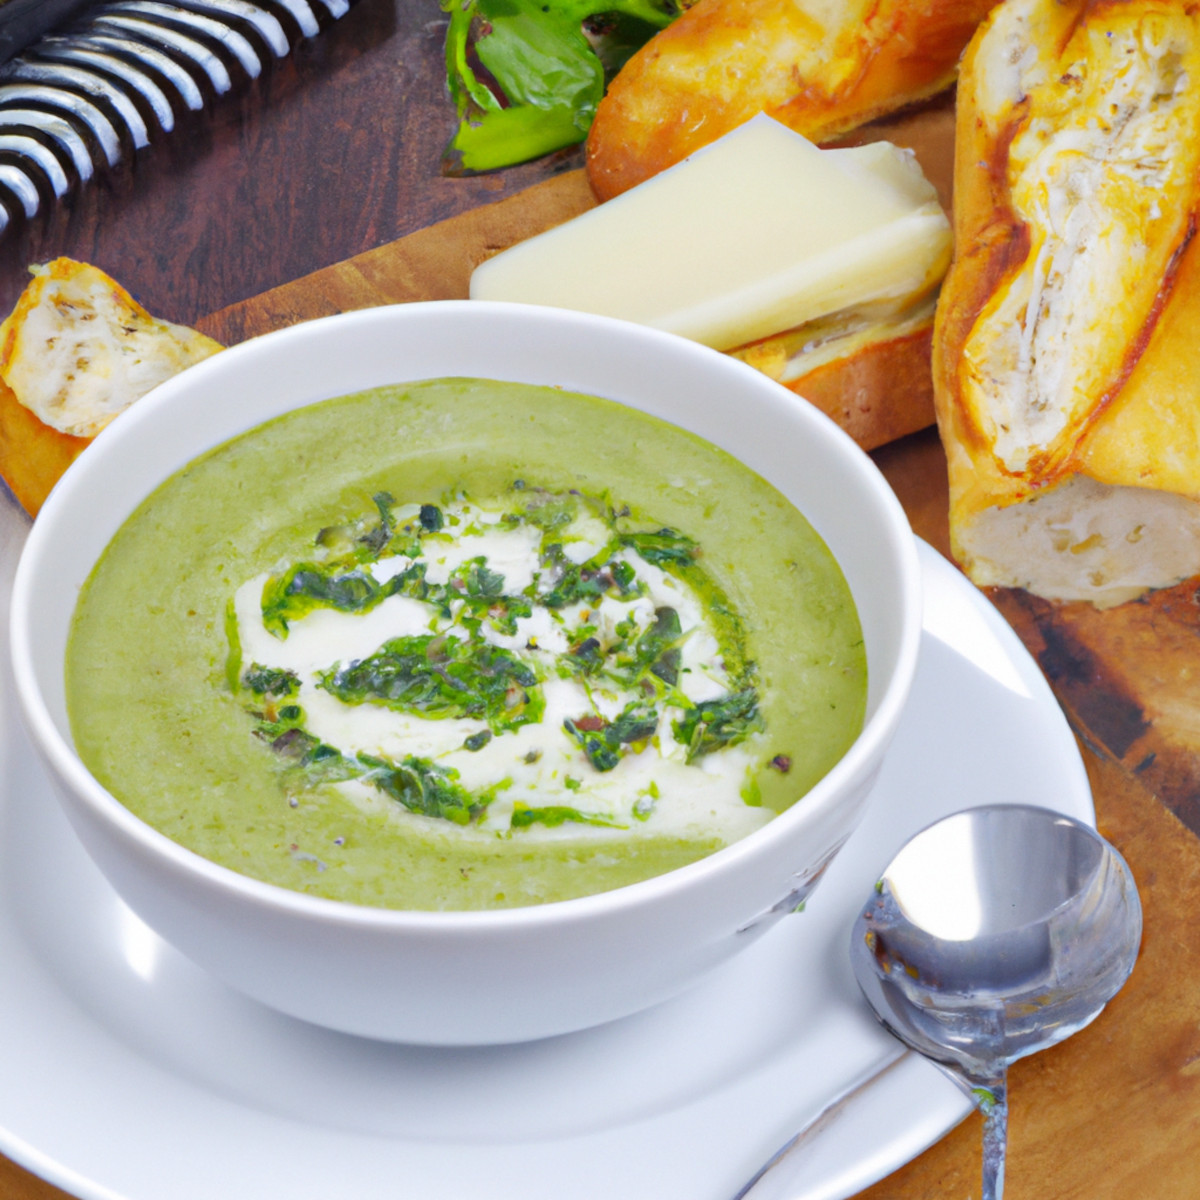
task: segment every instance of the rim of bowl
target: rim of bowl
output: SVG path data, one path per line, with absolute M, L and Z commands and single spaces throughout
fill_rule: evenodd
M 827 415 L 747 364 L 676 335 L 613 318 L 514 302 L 445 300 L 382 306 L 322 317 L 261 335 L 227 348 L 154 388 L 98 435 L 94 442 L 71 464 L 44 503 L 19 559 L 13 587 L 10 623 L 10 649 L 18 702 L 31 736 L 55 770 L 92 811 L 142 850 L 209 885 L 238 893 L 248 901 L 323 923 L 428 931 L 436 929 L 465 933 L 475 929 L 554 924 L 646 904 L 708 876 L 722 874 L 794 823 L 805 823 L 837 801 L 843 780 L 852 778 L 891 739 L 904 707 L 915 671 L 921 632 L 921 586 L 916 541 L 899 500 L 869 456 Z M 638 882 L 570 899 L 501 909 L 437 910 L 388 909 L 309 895 L 245 875 L 186 848 L 135 815 L 94 778 L 52 716 L 36 678 L 29 629 L 29 614 L 34 601 L 32 582 L 41 561 L 52 553 L 52 525 L 88 482 L 90 466 L 108 446 L 173 402 L 176 391 L 193 389 L 210 375 L 311 335 L 314 325 L 389 323 L 393 320 L 459 318 L 466 312 L 480 319 L 504 313 L 563 327 L 606 326 L 613 335 L 648 343 L 669 343 L 674 352 L 703 357 L 779 407 L 797 411 L 836 446 L 839 442 L 877 505 L 900 564 L 896 605 L 902 620 L 896 663 L 876 708 L 842 758 L 799 799 L 756 831 L 691 863 Z M 193 458 L 239 435 L 240 430 L 207 440 L 139 493 L 138 503 Z M 248 430 L 270 417 L 248 422 Z

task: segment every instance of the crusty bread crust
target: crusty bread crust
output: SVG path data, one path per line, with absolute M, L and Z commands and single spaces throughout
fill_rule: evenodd
M 197 331 L 152 317 L 125 289 L 99 269 L 64 257 L 33 269 L 34 277 L 10 315 L 0 325 L 0 475 L 26 510 L 34 516 L 58 478 L 108 422 L 160 382 L 221 349 L 220 344 Z
M 1005 0 L 982 26 L 963 57 L 958 93 L 954 201 L 955 259 L 941 291 L 933 348 L 935 403 L 951 481 L 951 550 L 979 584 L 1022 587 L 1046 597 L 1113 604 L 1200 572 L 1200 338 L 1200 251 L 1193 236 L 1200 211 L 1195 130 L 1200 112 L 1200 5 L 1178 0 Z
M 55 483 L 91 440 L 62 433 L 45 424 L 18 400 L 12 390 L 0 379 L 0 474 L 21 506 L 32 516 L 36 515 Z
M 817 143 L 828 141 L 871 120 L 939 93 L 954 81 L 959 54 L 994 0 L 767 0 L 702 0 L 652 39 L 620 71 L 600 105 L 587 140 L 587 170 L 592 188 L 601 200 L 611 198 L 678 161 L 763 111 Z
M 826 364 L 786 386 L 827 414 L 866 451 L 934 424 L 933 388 L 930 368 L 932 323 L 923 330 L 867 346 L 850 357 Z

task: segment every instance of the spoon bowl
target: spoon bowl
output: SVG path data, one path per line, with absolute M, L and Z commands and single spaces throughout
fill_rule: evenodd
M 1117 851 L 1094 830 L 1073 818 L 1028 805 L 993 805 L 962 811 L 935 823 L 913 837 L 887 866 L 855 922 L 851 942 L 852 969 L 878 1020 L 905 1044 L 943 1067 L 976 1101 L 985 1113 L 984 1200 L 999 1200 L 1002 1190 L 1006 1127 L 1006 1074 L 1009 1063 L 1058 1042 L 1090 1023 L 1130 976 L 1138 951 L 1142 926 L 1140 902 L 1130 870 Z

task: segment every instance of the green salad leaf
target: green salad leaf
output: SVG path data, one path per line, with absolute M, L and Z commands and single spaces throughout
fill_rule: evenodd
M 443 174 L 466 175 L 525 162 L 584 140 L 608 82 L 633 52 L 678 16 L 688 0 L 441 0 L 450 18 L 444 43 L 448 90 L 458 113 L 459 125 L 443 156 Z

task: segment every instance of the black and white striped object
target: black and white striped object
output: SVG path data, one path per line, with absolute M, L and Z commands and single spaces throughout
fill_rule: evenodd
M 145 146 L 159 132 L 170 133 L 185 114 L 198 111 L 235 88 L 240 81 L 257 79 L 273 59 L 283 59 L 299 41 L 313 37 L 348 11 L 354 0 L 115 0 L 81 5 L 80 0 L 39 0 L 36 12 L 23 0 L 5 0 L 0 10 L 0 233 L 16 214 L 31 218 L 46 204 Z

